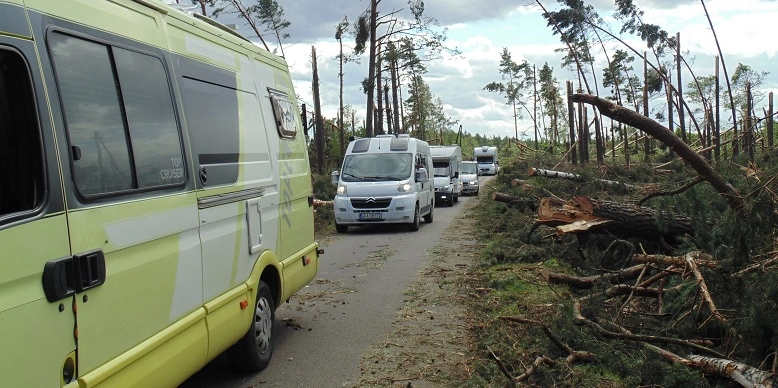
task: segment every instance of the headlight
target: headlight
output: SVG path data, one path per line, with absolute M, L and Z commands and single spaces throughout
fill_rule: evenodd
M 469 183 L 472 185 L 478 185 L 479 182 L 477 181 L 473 181 Z
M 398 191 L 403 193 L 408 192 L 410 191 L 412 186 L 411 185 L 410 183 L 400 183 L 398 187 Z
M 443 187 L 444 191 L 449 191 L 451 190 L 451 186 L 447 186 L 449 185 Z
M 339 185 L 337 188 L 337 194 L 340 195 L 345 195 L 347 192 L 347 187 L 344 185 Z

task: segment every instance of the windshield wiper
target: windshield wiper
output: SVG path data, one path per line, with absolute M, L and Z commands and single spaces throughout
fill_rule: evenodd
M 344 173 L 346 172 L 342 173 L 342 176 L 347 176 L 357 180 L 363 180 L 366 178 L 358 176 L 348 173 Z

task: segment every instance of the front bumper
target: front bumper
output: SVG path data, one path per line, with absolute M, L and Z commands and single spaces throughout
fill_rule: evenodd
M 476 185 L 464 184 L 462 188 L 462 192 L 463 194 L 470 193 L 477 193 L 479 190 L 480 187 L 477 183 Z
M 336 223 L 340 225 L 360 225 L 382 223 L 408 223 L 413 222 L 416 202 L 416 197 L 414 193 L 409 195 L 399 195 L 392 197 L 383 197 L 379 198 L 367 197 L 356 197 L 336 196 L 333 202 Z

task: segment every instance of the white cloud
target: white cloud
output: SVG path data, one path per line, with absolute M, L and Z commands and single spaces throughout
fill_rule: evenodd
M 462 57 L 444 59 L 428 64 L 429 72 L 425 77 L 433 93 L 443 101 L 446 114 L 459 121 L 467 132 L 501 136 L 514 136 L 512 113 L 503 96 L 482 90 L 487 83 L 500 80 L 499 68 L 500 52 L 505 46 L 516 61 L 525 60 L 540 67 L 548 61 L 561 85 L 575 75 L 559 65 L 562 54 L 553 51 L 564 46 L 542 17 L 535 1 L 496 0 L 486 3 L 469 0 L 425 0 L 426 14 L 436 18 L 447 30 L 447 45 L 461 49 Z M 339 82 L 337 57 L 339 46 L 334 37 L 335 26 L 346 15 L 351 23 L 366 9 L 370 1 L 336 0 L 313 3 L 307 0 L 288 0 L 282 4 L 291 23 L 289 31 L 291 36 L 284 46 L 297 91 L 303 101 L 311 104 L 311 44 L 317 49 L 323 112 L 328 117 L 336 117 Z M 758 71 L 771 71 L 778 47 L 771 44 L 773 23 L 778 19 L 778 0 L 707 0 L 706 4 L 731 73 L 740 61 Z M 714 56 L 718 55 L 710 27 L 699 0 L 635 0 L 636 5 L 644 11 L 644 22 L 658 25 L 672 35 L 680 31 L 683 51 L 691 54 L 688 58 L 698 75 L 712 74 Z M 364 115 L 365 97 L 360 83 L 367 74 L 365 55 L 361 64 L 350 63 L 345 66 L 345 103 L 354 106 L 359 114 Z M 610 24 L 613 31 L 620 30 L 620 22 L 613 19 L 613 0 L 608 0 L 586 1 Z M 382 0 L 380 7 L 384 14 L 394 9 L 407 11 L 406 0 Z M 645 50 L 645 44 L 633 36 L 624 36 L 625 40 L 639 51 Z M 778 90 L 778 73 L 765 79 L 765 87 Z M 594 47 L 599 70 L 607 64 L 599 47 Z M 531 124 L 526 118 L 518 125 L 521 132 L 531 134 Z M 551 11 L 558 3 L 549 0 L 542 3 Z M 642 62 L 637 57 L 633 65 L 637 71 L 642 69 Z M 609 52 L 621 44 L 611 41 L 607 43 Z M 350 37 L 343 42 L 352 45 Z

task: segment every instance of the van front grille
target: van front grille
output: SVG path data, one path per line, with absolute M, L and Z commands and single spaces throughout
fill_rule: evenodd
M 387 208 L 390 206 L 392 198 L 391 197 L 379 198 L 374 198 L 371 197 L 367 198 L 351 198 L 351 204 L 354 209 L 380 209 Z

